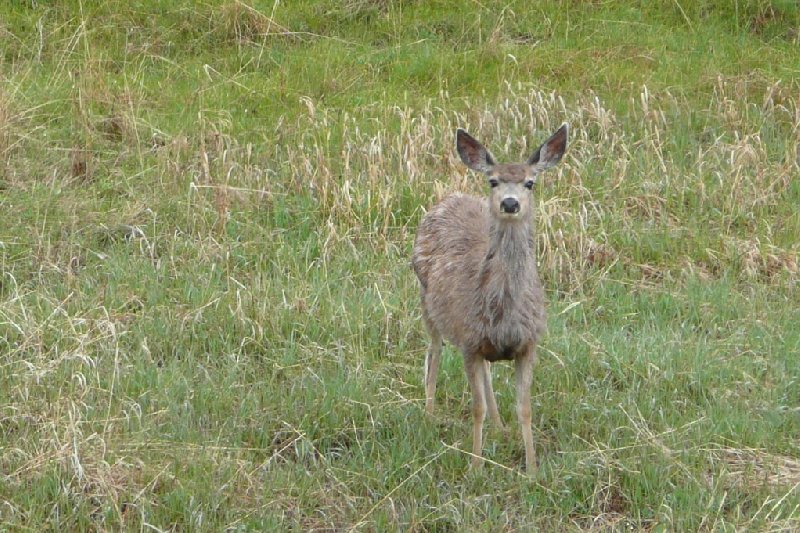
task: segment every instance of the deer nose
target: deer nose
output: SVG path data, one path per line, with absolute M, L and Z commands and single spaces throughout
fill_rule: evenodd
M 519 202 L 516 198 L 512 198 L 504 198 L 501 202 L 500 206 L 503 212 L 511 214 L 516 213 L 520 210 L 520 206 Z

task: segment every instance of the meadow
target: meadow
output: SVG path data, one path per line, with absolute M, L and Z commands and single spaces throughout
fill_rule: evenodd
M 800 6 L 792 0 L 479 0 L 227 0 L 181 1 L 14 0 L 0 4 L 0 531 L 787 531 L 800 529 L 800 210 Z M 494 385 L 507 430 L 486 427 L 483 470 L 470 470 L 470 395 L 458 350 L 445 346 L 434 417 L 425 415 L 422 368 L 427 341 L 409 257 L 417 224 L 427 208 L 451 191 L 486 192 L 485 178 L 466 170 L 453 149 L 455 128 L 467 128 L 502 161 L 521 161 L 565 120 L 572 127 L 568 153 L 534 188 L 539 269 L 549 304 L 548 333 L 540 346 L 532 393 L 539 472 L 528 478 L 513 406 L 513 366 L 494 364 Z

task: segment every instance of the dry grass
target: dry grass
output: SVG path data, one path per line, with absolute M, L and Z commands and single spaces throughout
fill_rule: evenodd
M 734 486 L 755 488 L 766 485 L 788 488 L 800 485 L 800 462 L 797 458 L 769 453 L 765 450 L 751 449 L 738 449 L 725 447 L 709 451 L 713 458 L 711 464 L 718 462 L 725 466 L 724 477 L 726 483 L 730 486 Z M 715 479 L 709 479 L 710 483 L 714 483 Z

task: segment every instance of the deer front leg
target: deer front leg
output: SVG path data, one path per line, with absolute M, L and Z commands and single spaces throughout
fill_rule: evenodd
M 537 467 L 532 432 L 531 394 L 530 390 L 532 382 L 532 375 L 533 365 L 535 361 L 535 347 L 531 346 L 526 352 L 518 356 L 515 360 L 516 396 L 516 410 L 525 448 L 526 470 L 530 476 L 535 472 Z
M 473 354 L 469 355 L 465 355 L 465 368 L 472 394 L 473 443 L 472 454 L 472 466 L 479 469 L 483 464 L 481 459 L 482 453 L 482 428 L 486 413 L 485 380 L 484 376 L 486 368 L 483 359 L 478 356 Z

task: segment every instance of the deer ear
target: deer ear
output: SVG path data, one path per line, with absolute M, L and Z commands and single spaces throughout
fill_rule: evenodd
M 471 136 L 464 130 L 459 128 L 456 133 L 456 147 L 462 161 L 470 168 L 477 171 L 488 173 L 495 164 L 495 162 L 488 150 L 478 141 Z
M 541 172 L 553 166 L 558 163 L 566 150 L 568 138 L 568 126 L 565 122 L 559 129 L 536 150 L 530 157 L 527 162 L 533 169 L 535 173 Z

